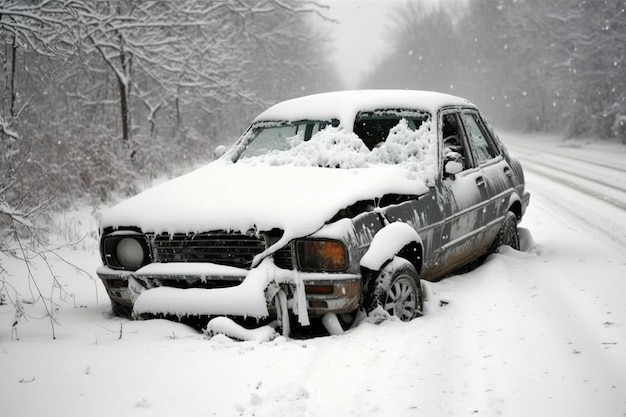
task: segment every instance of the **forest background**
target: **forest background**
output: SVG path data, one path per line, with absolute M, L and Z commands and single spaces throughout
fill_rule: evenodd
M 332 59 L 332 45 L 324 22 L 329 22 L 327 5 L 312 1 L 283 0 L 211 1 L 190 0 L 162 1 L 126 0 L 0 0 L 0 251 L 25 257 L 24 244 L 36 253 L 49 212 L 67 210 L 79 204 L 98 206 L 137 192 L 156 177 L 171 176 L 211 160 L 216 145 L 233 143 L 259 111 L 275 102 L 306 94 L 343 89 Z M 375 68 L 360 82 L 360 88 L 391 88 L 436 90 L 471 98 L 493 124 L 504 128 L 626 142 L 626 0 L 469 0 L 465 1 L 400 1 L 393 11 L 385 41 L 386 47 Z

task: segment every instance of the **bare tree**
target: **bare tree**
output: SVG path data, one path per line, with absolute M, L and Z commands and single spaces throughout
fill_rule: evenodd
M 50 0 L 34 3 L 30 1 L 17 0 L 0 2 L 0 40 L 5 49 L 2 56 L 4 79 L 2 85 L 3 92 L 0 113 L 0 198 L 1 214 L 5 217 L 9 216 L 9 224 L 20 218 L 22 225 L 31 216 L 41 208 L 42 204 L 36 204 L 32 207 L 22 207 L 23 199 L 15 196 L 11 199 L 11 194 L 19 180 L 20 169 L 24 164 L 28 149 L 24 144 L 20 123 L 20 116 L 31 100 L 19 96 L 18 60 L 24 59 L 24 51 L 32 51 L 38 55 L 58 60 L 63 60 L 76 51 L 75 22 L 74 17 L 80 5 L 74 2 Z
M 77 14 L 76 3 L 52 0 L 35 3 L 24 0 L 15 0 L 11 1 L 3 0 L 0 4 L 0 38 L 5 50 L 1 54 L 4 76 L 2 100 L 0 112 L 0 149 L 4 151 L 0 154 L 3 170 L 3 178 L 12 178 L 13 164 L 12 160 L 19 152 L 18 118 L 23 109 L 29 102 L 18 102 L 18 56 L 20 50 L 32 50 L 41 55 L 56 59 L 62 59 L 74 53 L 76 42 L 73 15 Z
M 0 52 L 3 65 L 2 95 L 0 111 L 0 250 L 3 254 L 21 259 L 27 270 L 27 279 L 32 292 L 29 302 L 42 303 L 52 326 L 53 338 L 55 321 L 52 295 L 45 295 L 32 271 L 31 264 L 33 257 L 39 257 L 47 263 L 45 254 L 49 252 L 40 230 L 36 225 L 39 218 L 45 214 L 51 198 L 28 198 L 33 190 L 24 182 L 25 166 L 29 163 L 30 143 L 24 138 L 25 126 L 22 119 L 33 99 L 23 92 L 29 92 L 29 73 L 18 68 L 27 68 L 25 61 L 33 55 L 61 62 L 76 52 L 77 40 L 75 15 L 80 12 L 81 6 L 79 2 L 49 0 L 38 2 L 16 0 L 0 2 L 0 43 L 4 48 L 4 53 Z M 1 298 L 11 301 L 16 310 L 14 329 L 25 314 L 22 306 L 24 298 L 17 290 L 9 291 L 10 285 L 6 279 L 7 272 L 3 271 L 0 281 Z
M 179 127 L 182 121 L 181 107 L 192 103 L 201 106 L 208 102 L 214 105 L 236 101 L 252 104 L 260 101 L 253 91 L 247 88 L 243 72 L 254 50 L 267 48 L 269 43 L 281 37 L 292 39 L 294 35 L 270 30 L 261 24 L 263 16 L 283 16 L 314 12 L 320 8 L 314 3 L 302 2 L 286 4 L 273 0 L 258 0 L 246 2 L 201 2 L 189 0 L 183 1 L 146 2 L 134 0 L 95 3 L 91 13 L 80 15 L 85 41 L 82 45 L 83 54 L 98 54 L 117 81 L 123 141 L 129 143 L 132 128 L 131 117 L 134 98 L 144 104 L 153 129 L 156 112 L 166 106 L 174 106 L 177 114 L 176 123 Z

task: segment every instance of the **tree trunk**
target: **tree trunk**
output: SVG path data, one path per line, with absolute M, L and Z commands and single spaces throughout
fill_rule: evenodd
M 15 107 L 17 98 L 16 87 L 15 85 L 16 81 L 16 72 L 17 50 L 17 36 L 15 36 L 12 48 L 11 67 L 11 92 L 10 115 L 10 122 L 13 123 L 15 122 L 16 112 Z
M 120 104 L 122 128 L 122 140 L 124 144 L 128 145 L 130 140 L 130 129 L 129 98 L 129 89 L 128 84 L 129 80 L 128 65 L 126 58 L 126 55 L 122 46 L 120 54 L 121 68 L 124 75 L 124 79 L 118 77 L 118 82 L 120 98 Z
M 180 100 L 178 94 L 175 100 L 176 114 L 176 125 L 177 131 L 180 131 L 180 128 L 182 124 L 182 115 L 180 107 Z M 177 90 L 180 91 L 180 89 Z
M 118 78 L 119 91 L 120 97 L 120 108 L 121 112 L 122 132 L 122 139 L 124 144 L 129 145 L 129 133 L 130 129 L 129 125 L 130 123 L 128 98 L 127 87 L 123 80 Z

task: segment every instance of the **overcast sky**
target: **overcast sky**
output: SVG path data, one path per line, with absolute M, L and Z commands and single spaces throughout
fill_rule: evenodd
M 329 26 L 335 43 L 335 61 L 345 84 L 345 88 L 358 88 L 358 83 L 378 61 L 385 48 L 385 35 L 391 21 L 389 13 L 394 6 L 403 0 L 322 0 L 331 7 L 327 15 L 341 23 Z

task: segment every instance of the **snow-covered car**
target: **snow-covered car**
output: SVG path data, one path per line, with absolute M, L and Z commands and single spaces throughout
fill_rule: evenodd
M 374 90 L 318 94 L 279 103 L 259 115 L 239 140 L 221 158 L 196 171 L 157 186 L 123 202 L 105 212 L 101 220 L 101 252 L 103 264 L 98 270 L 116 312 L 180 316 L 224 316 L 263 320 L 277 315 L 285 328 L 290 317 L 307 326 L 313 317 L 324 317 L 334 323 L 359 311 L 384 311 L 406 321 L 422 314 L 423 302 L 422 280 L 436 281 L 504 245 L 519 247 L 517 228 L 529 202 L 521 166 L 492 131 L 475 105 L 464 99 L 440 93 L 397 90 Z

